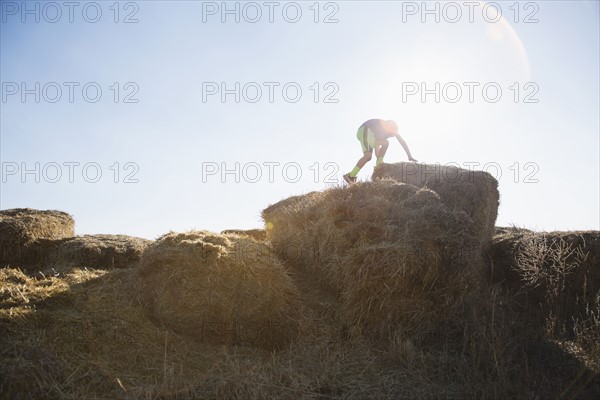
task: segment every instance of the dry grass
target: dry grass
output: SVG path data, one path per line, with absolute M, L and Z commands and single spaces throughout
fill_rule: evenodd
M 409 398 L 548 398 L 564 392 L 564 398 L 586 398 L 590 391 L 577 381 L 590 372 L 579 368 L 576 360 L 548 344 L 530 345 L 527 354 L 513 348 L 517 338 L 503 342 L 507 329 L 502 323 L 500 304 L 507 300 L 495 295 L 489 299 L 497 308 L 493 324 L 482 315 L 479 326 L 469 327 L 456 338 L 441 338 L 438 345 L 421 347 L 406 338 L 397 340 L 392 346 L 380 348 L 366 342 L 348 339 L 327 312 L 327 294 L 305 276 L 302 299 L 312 313 L 303 334 L 276 353 L 255 347 L 225 346 L 201 342 L 159 327 L 151 322 L 131 289 L 136 273 L 133 269 L 105 271 L 74 270 L 64 276 L 33 279 L 14 269 L 2 269 L 0 275 L 0 399 L 157 399 L 222 398 L 237 399 L 260 398 L 284 399 Z M 486 358 L 481 349 L 491 342 L 497 358 Z M 518 325 L 520 319 L 510 318 L 511 322 Z
M 151 399 L 228 398 L 321 399 L 346 397 L 363 398 L 376 396 L 394 398 L 401 394 L 440 395 L 457 391 L 457 387 L 449 388 L 433 381 L 429 387 L 414 387 L 414 383 L 423 378 L 423 372 L 391 365 L 386 355 L 359 342 L 342 341 L 331 332 L 329 325 L 313 324 L 313 333 L 304 336 L 277 353 L 246 347 L 226 347 L 198 342 L 186 336 L 161 329 L 150 322 L 129 289 L 136 275 L 134 270 L 95 271 L 75 270 L 65 276 L 35 280 L 14 269 L 5 269 L 0 277 L 3 290 L 0 299 L 0 330 L 4 336 L 0 348 L 0 394 L 1 398 L 112 399 Z M 408 365 L 421 365 L 424 356 L 415 350 L 400 356 Z
M 208 371 L 220 352 L 219 347 L 208 347 L 156 327 L 146 316 L 131 290 L 133 270 L 97 271 L 75 270 L 65 276 L 34 280 L 15 270 L 5 270 L 2 279 L 2 294 L 0 306 L 0 320 L 3 339 L 1 350 L 2 354 L 0 390 L 2 398 L 55 398 L 66 399 L 101 398 L 109 399 L 126 398 L 152 399 L 161 397 L 184 398 L 189 382 L 196 380 Z
M 24 208 L 25 209 L 12 209 L 0 211 L 0 266 L 14 265 L 18 266 L 29 263 L 31 258 L 35 256 L 35 250 L 32 255 L 32 245 L 41 239 L 60 239 L 74 236 L 74 220 L 69 214 L 58 211 L 48 211 L 36 210 Z
M 464 301 L 471 293 L 478 293 L 482 281 L 483 266 L 479 256 L 479 243 L 471 220 L 464 212 L 448 210 L 433 191 L 391 181 L 355 184 L 348 188 L 335 188 L 285 200 L 266 209 L 263 213 L 269 236 L 277 255 L 295 267 L 298 273 L 314 274 L 339 297 L 340 305 L 338 318 L 353 332 L 377 339 L 393 340 L 397 336 L 409 336 L 414 339 L 424 335 L 460 314 L 465 306 Z
M 448 165 L 400 162 L 393 164 L 380 164 L 373 173 L 373 180 L 389 178 L 402 182 L 430 189 L 437 193 L 445 205 L 451 209 L 457 209 L 465 211 L 474 221 L 482 246 L 487 246 L 491 240 L 494 232 L 499 202 L 498 182 L 491 174 L 481 171 L 472 171 Z
M 200 340 L 229 342 L 236 344 L 248 344 L 266 347 L 279 347 L 286 344 L 297 334 L 300 314 L 300 304 L 297 297 L 297 291 L 282 265 L 274 259 L 269 247 L 246 236 L 219 234 L 199 231 L 184 233 L 170 233 L 158 239 L 143 255 L 137 270 L 139 296 L 152 318 L 160 324 Z
M 5 398 L 109 399 L 268 398 L 292 399 L 301 398 L 338 398 L 343 395 L 361 398 L 412 392 L 411 386 L 399 378 L 417 375 L 408 370 L 394 377 L 394 367 L 382 365 L 381 354 L 363 345 L 328 341 L 331 337 L 295 342 L 281 352 L 273 353 L 258 348 L 228 347 L 201 343 L 184 336 L 160 329 L 150 322 L 129 291 L 130 280 L 135 278 L 133 270 L 97 271 L 75 271 L 62 278 L 51 278 L 34 281 L 13 269 L 1 277 L 4 288 L 13 282 L 30 301 L 25 303 L 16 297 L 9 303 L 3 296 L 0 308 L 0 328 L 2 332 L 0 375 L 0 397 Z M 443 392 L 445 388 L 435 385 L 427 390 Z

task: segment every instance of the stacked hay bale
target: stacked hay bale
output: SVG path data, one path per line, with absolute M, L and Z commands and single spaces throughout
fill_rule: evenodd
M 137 290 L 140 301 L 156 323 L 204 341 L 248 345 L 271 348 L 277 348 L 291 341 L 298 332 L 299 303 L 296 289 L 282 265 L 273 258 L 270 249 L 265 245 L 245 236 L 235 235 L 223 235 L 202 231 L 194 231 L 186 233 L 170 233 L 161 237 L 144 252 L 136 273 Z
M 440 327 L 445 322 L 456 318 L 464 309 L 465 299 L 479 288 L 482 280 L 482 263 L 480 257 L 480 241 L 485 239 L 466 212 L 448 208 L 433 191 L 388 180 L 353 185 L 347 188 L 336 188 L 289 198 L 262 211 L 268 234 L 276 254 L 300 272 L 317 275 L 339 298 L 339 318 L 353 333 L 377 339 L 391 339 L 407 335 L 416 339 Z
M 487 253 L 486 261 L 489 267 L 488 269 L 490 281 L 494 283 L 504 282 L 511 290 L 515 291 L 523 287 L 522 282 L 520 282 L 520 276 L 515 267 L 518 244 L 526 237 L 531 237 L 536 234 L 530 230 L 513 227 L 496 227 L 493 239 Z
M 39 249 L 34 245 L 41 240 L 57 240 L 74 236 L 74 219 L 68 214 L 60 211 L 48 210 L 37 210 L 25 208 L 0 211 L 0 266 L 12 265 L 17 266 L 27 265 L 39 258 Z
M 439 194 L 442 201 L 451 209 L 459 209 L 464 211 L 472 218 L 476 228 L 480 232 L 479 236 L 482 240 L 482 246 L 486 247 L 491 241 L 494 232 L 499 202 L 498 181 L 488 172 L 468 170 L 448 165 L 400 162 L 393 164 L 381 164 L 375 170 L 372 177 L 373 180 L 389 178 L 420 187 L 425 187 Z
M 571 330 L 576 323 L 586 323 L 600 334 L 600 323 L 592 321 L 595 317 L 600 319 L 600 231 L 534 232 L 525 229 L 511 228 L 499 228 L 489 249 L 489 264 L 490 278 L 493 283 L 501 283 L 522 306 L 522 310 L 533 323 L 542 323 L 550 318 L 557 328 Z
M 66 270 L 74 267 L 96 269 L 119 269 L 132 267 L 138 262 L 143 251 L 152 241 L 145 239 L 123 235 L 83 235 L 51 243 L 47 240 L 42 247 L 46 249 L 45 252 L 46 266 L 51 266 L 57 270 Z M 51 244 L 54 245 L 50 251 Z
M 102 269 L 125 268 L 135 265 L 139 259 L 143 250 L 152 242 L 145 239 L 121 235 L 92 235 L 74 236 L 74 220 L 69 214 L 59 211 L 48 211 L 29 209 L 0 210 L 0 267 L 11 266 L 20 268 L 27 272 L 43 271 L 64 272 L 75 267 L 83 268 Z

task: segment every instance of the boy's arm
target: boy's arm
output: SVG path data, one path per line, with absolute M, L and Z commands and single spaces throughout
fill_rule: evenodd
M 396 132 L 395 136 L 400 144 L 402 146 L 406 153 L 408 157 L 409 161 L 417 162 L 417 160 L 413 158 L 407 144 L 401 136 L 397 133 Z

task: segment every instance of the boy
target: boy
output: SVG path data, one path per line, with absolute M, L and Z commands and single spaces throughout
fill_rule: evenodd
M 392 120 L 372 119 L 363 123 L 359 128 L 357 133 L 357 137 L 361 144 L 363 155 L 358 161 L 353 170 L 342 176 L 346 183 L 351 184 L 356 182 L 356 177 L 361 168 L 372 158 L 372 152 L 374 148 L 377 159 L 376 166 L 380 165 L 387 150 L 389 144 L 388 139 L 392 137 L 396 137 L 408 156 L 409 161 L 417 162 L 417 160 L 413 158 L 407 144 L 399 134 L 397 124 Z

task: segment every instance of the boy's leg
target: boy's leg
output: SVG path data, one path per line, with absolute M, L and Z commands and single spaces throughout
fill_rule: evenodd
M 389 143 L 387 140 L 380 142 L 379 141 L 376 145 L 376 155 L 377 157 L 376 166 L 380 165 L 383 161 L 383 159 L 385 155 L 389 145 Z
M 373 148 L 374 148 L 374 136 L 373 132 L 369 129 L 365 127 L 360 127 L 357 132 L 357 138 L 361 144 L 363 155 L 358 161 L 356 165 L 351 172 L 347 174 L 350 178 L 355 178 L 360 170 L 367 162 L 371 160 Z
M 358 160 L 356 165 L 353 170 L 349 173 L 350 178 L 354 178 L 366 163 L 371 160 L 372 156 L 372 151 L 368 151 L 363 153 L 363 157 L 362 157 Z
M 360 127 L 357 133 L 357 138 L 361 144 L 361 148 L 363 152 L 363 156 L 358 160 L 355 166 L 352 171 L 348 173 L 343 176 L 344 180 L 348 183 L 355 183 L 357 175 L 361 169 L 367 162 L 371 160 L 372 156 L 372 152 L 374 147 L 374 135 L 372 131 L 364 127 Z

